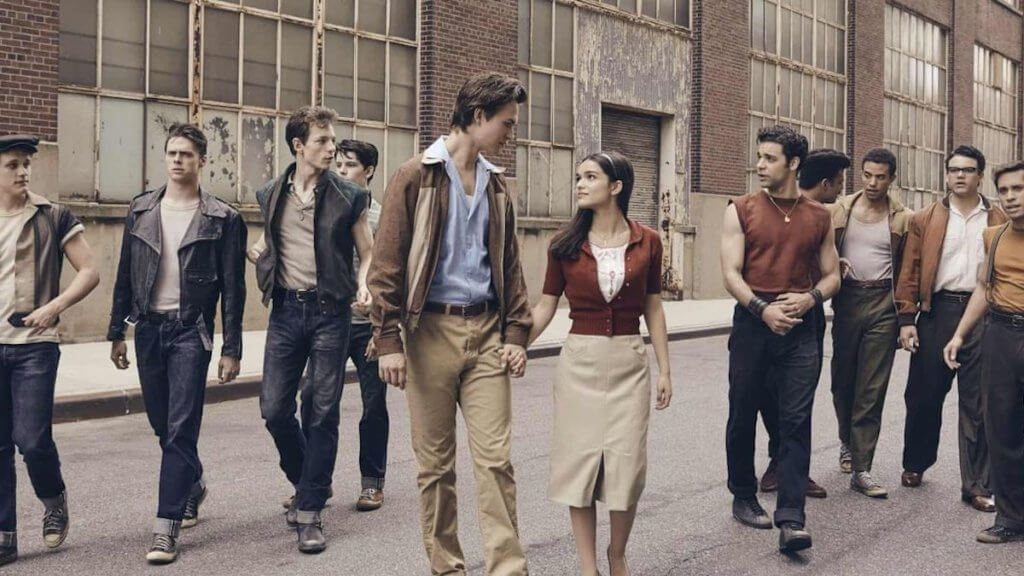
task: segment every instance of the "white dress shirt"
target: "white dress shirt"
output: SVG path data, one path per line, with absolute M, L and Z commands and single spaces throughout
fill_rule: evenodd
M 979 258 L 976 248 L 988 221 L 988 209 L 980 199 L 977 205 L 966 217 L 951 203 L 948 220 L 935 282 L 935 291 L 971 292 L 976 287 L 978 266 L 983 263 L 983 256 Z

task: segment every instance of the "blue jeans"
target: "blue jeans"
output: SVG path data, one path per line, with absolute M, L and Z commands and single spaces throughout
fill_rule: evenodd
M 804 316 L 804 321 L 784 336 L 774 334 L 765 323 L 737 304 L 734 314 L 732 330 L 729 341 L 729 415 L 726 432 L 726 441 L 729 489 L 737 498 L 753 497 L 758 489 L 754 468 L 754 454 L 757 413 L 767 387 L 774 385 L 777 390 L 780 444 L 778 458 L 779 492 L 775 516 L 776 525 L 786 522 L 805 523 L 804 505 L 811 450 L 811 413 L 821 365 L 817 335 L 817 310 L 813 309 Z
M 340 402 L 344 378 L 344 359 L 347 355 L 352 313 L 347 305 L 337 312 L 322 311 L 315 298 L 301 302 L 287 297 L 275 296 L 267 333 L 260 404 L 261 414 L 279 452 L 280 466 L 288 479 L 296 488 L 296 508 L 305 511 L 318 511 L 324 508 L 331 485 L 338 447 L 340 416 Z M 302 388 L 301 428 L 296 416 L 296 396 L 307 361 L 309 365 L 308 381 Z
M 12 532 L 16 531 L 16 477 L 14 465 L 14 449 L 16 445 L 22 455 L 35 493 L 41 500 L 59 496 L 64 490 L 58 453 L 52 437 L 52 425 L 55 383 L 60 353 L 57 343 L 33 343 L 35 344 L 0 345 L 0 532 Z
M 376 360 L 367 360 L 365 353 L 367 345 L 372 338 L 372 325 L 367 323 L 353 323 L 348 354 L 357 369 L 362 399 L 362 414 L 359 424 L 360 447 L 359 460 L 362 488 L 370 488 L 383 489 L 386 469 L 389 429 L 389 418 L 386 401 L 387 386 L 379 376 L 379 366 Z
M 158 518 L 181 521 L 190 492 L 201 484 L 203 469 L 198 453 L 198 441 L 202 418 L 208 369 L 212 353 L 206 349 L 197 324 L 183 325 L 180 320 L 164 321 L 143 319 L 135 328 L 135 343 L 138 369 L 145 407 L 150 424 L 159 439 L 162 452 L 159 487 Z

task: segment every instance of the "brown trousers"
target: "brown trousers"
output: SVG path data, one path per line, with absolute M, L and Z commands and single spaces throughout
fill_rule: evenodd
M 467 572 L 458 536 L 455 461 L 456 449 L 456 411 L 461 406 L 472 456 L 478 495 L 479 520 L 483 535 L 487 574 L 491 576 L 522 576 L 528 574 L 524 552 L 519 541 L 516 513 L 516 488 L 511 461 L 511 389 L 508 375 L 500 364 L 501 337 L 499 316 L 492 312 L 469 318 L 425 312 L 416 331 L 406 338 L 408 380 L 406 392 L 410 412 L 412 444 L 417 459 L 423 538 L 433 575 L 461 575 Z

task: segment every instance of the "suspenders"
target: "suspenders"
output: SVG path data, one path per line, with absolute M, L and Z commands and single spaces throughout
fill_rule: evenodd
M 986 296 L 988 301 L 991 302 L 991 294 L 992 288 L 995 278 L 995 261 L 997 246 L 1002 236 L 1009 228 L 1011 223 L 1007 222 L 995 233 L 989 251 L 989 256 L 987 265 L 988 269 L 986 275 L 987 279 Z

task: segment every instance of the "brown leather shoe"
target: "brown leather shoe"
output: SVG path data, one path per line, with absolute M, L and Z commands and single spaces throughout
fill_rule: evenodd
M 923 473 L 912 472 L 908 470 L 904 470 L 901 476 L 901 482 L 902 486 L 911 488 L 918 487 L 921 485 L 923 477 Z
M 818 484 L 808 476 L 807 485 L 805 491 L 805 496 L 812 498 L 827 498 L 827 493 L 826 489 Z
M 979 511 L 989 513 L 993 513 L 996 511 L 995 507 L 994 498 L 990 496 L 968 495 L 966 494 L 962 496 L 962 500 L 967 503 L 973 508 Z
M 760 481 L 760 490 L 763 492 L 772 492 L 778 490 L 778 482 L 777 461 L 773 458 L 769 463 L 769 464 Z
M 383 494 L 382 490 L 372 488 L 362 489 L 356 505 L 357 510 L 363 512 L 377 510 L 383 505 Z

